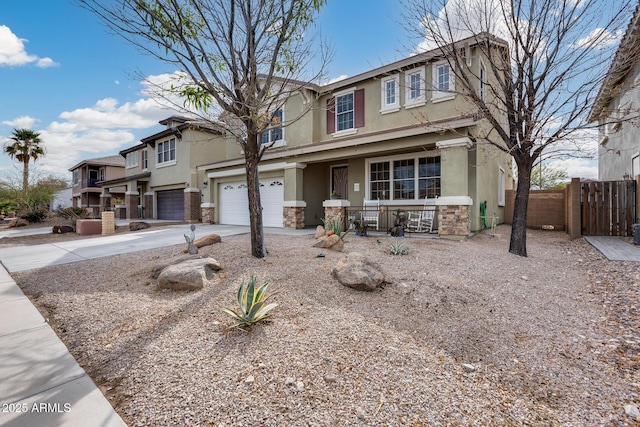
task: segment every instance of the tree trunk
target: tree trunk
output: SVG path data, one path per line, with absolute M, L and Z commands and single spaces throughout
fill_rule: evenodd
M 523 165 L 518 164 L 518 175 L 516 195 L 514 205 L 514 209 L 510 242 L 509 252 L 518 255 L 526 257 L 527 255 L 526 239 L 527 225 L 527 213 L 530 189 L 531 166 Z
M 26 195 L 28 191 L 28 186 L 29 166 L 29 159 L 27 156 L 23 162 L 23 168 L 22 185 L 22 189 L 23 195 Z
M 257 258 L 263 258 L 268 254 L 264 242 L 264 234 L 262 216 L 262 211 L 259 182 L 258 170 L 259 156 L 257 150 L 257 135 L 247 134 L 247 143 L 245 149 L 246 173 L 247 179 L 251 237 L 251 247 L 252 255 Z

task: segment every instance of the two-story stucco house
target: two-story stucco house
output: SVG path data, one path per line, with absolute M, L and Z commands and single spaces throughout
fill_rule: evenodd
M 107 211 L 112 202 L 113 191 L 121 188 L 124 193 L 124 205 L 115 212 L 121 217 L 128 219 L 159 219 L 196 222 L 200 221 L 200 212 L 202 200 L 201 187 L 205 177 L 204 172 L 198 173 L 196 167 L 200 164 L 218 159 L 216 156 L 239 156 L 240 150 L 237 145 L 226 143 L 220 131 L 209 124 L 177 116 L 173 116 L 159 122 L 166 128 L 155 134 L 142 139 L 140 144 L 120 151 L 121 158 L 125 165 L 125 175 L 121 178 L 102 181 L 102 208 Z
M 640 62 L 639 58 L 640 50 L 640 5 L 635 11 L 625 35 L 622 39 L 592 108 L 589 117 L 589 122 L 598 122 L 599 126 L 598 163 L 598 175 L 600 180 L 609 181 L 631 179 L 640 173 L 640 141 L 637 137 L 640 126 Z
M 69 169 L 72 174 L 72 202 L 74 207 L 79 207 L 84 208 L 94 215 L 99 216 L 101 210 L 100 196 L 102 191 L 100 187 L 100 181 L 115 179 L 125 176 L 125 162 L 123 158 L 118 155 L 83 160 Z
M 320 224 L 328 208 L 350 209 L 363 205 L 365 200 L 379 201 L 382 210 L 420 209 L 427 203 L 438 207 L 437 223 L 440 235 L 463 236 L 481 228 L 480 204 L 486 201 L 486 211 L 504 218 L 504 191 L 513 185 L 511 158 L 502 151 L 479 139 L 477 129 L 485 124 L 461 95 L 456 95 L 454 73 L 439 51 L 433 50 L 324 86 L 309 86 L 287 99 L 283 108 L 275 113 L 281 123 L 287 124 L 287 117 L 298 117 L 300 112 L 311 106 L 305 115 L 291 124 L 264 134 L 262 143 L 274 145 L 265 153 L 259 166 L 263 209 L 264 226 L 300 228 Z M 209 163 L 201 163 L 197 169 L 205 174 L 202 210 L 203 221 L 227 224 L 249 224 L 249 217 L 243 156 L 225 148 L 227 156 Z M 477 90 L 486 92 L 487 78 L 480 49 L 469 39 L 460 43 L 467 52 L 467 59 L 478 75 Z M 387 228 L 391 220 L 387 217 L 378 227 Z M 340 200 L 330 200 L 331 192 L 339 194 Z

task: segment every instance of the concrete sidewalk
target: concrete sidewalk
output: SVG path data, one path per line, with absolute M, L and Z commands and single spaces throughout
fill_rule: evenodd
M 586 240 L 603 254 L 608 259 L 614 261 L 631 261 L 640 262 L 640 247 L 629 243 L 619 237 L 611 236 L 584 236 L 585 240 Z
M 45 426 L 113 427 L 126 425 L 91 379 L 79 365 L 42 316 L 20 289 L 8 273 L 62 264 L 161 247 L 181 244 L 186 245 L 183 235 L 191 232 L 189 224 L 182 224 L 162 228 L 48 244 L 14 247 L 0 249 L 0 260 L 5 268 L 0 267 L 0 362 L 0 426 Z M 196 224 L 195 238 L 214 233 L 225 236 L 249 233 L 249 227 Z M 316 231 L 311 229 L 299 230 L 265 228 L 265 234 L 309 235 Z M 48 228 L 16 230 L 13 236 L 50 233 L 52 229 Z

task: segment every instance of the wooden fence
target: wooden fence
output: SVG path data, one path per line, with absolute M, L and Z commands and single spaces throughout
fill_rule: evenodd
M 542 228 L 560 230 L 565 230 L 573 238 L 586 235 L 632 236 L 633 223 L 640 222 L 636 208 L 640 203 L 640 196 L 635 189 L 640 183 L 640 174 L 635 180 L 617 181 L 587 181 L 581 182 L 579 178 L 574 178 L 564 190 L 531 190 L 527 214 L 527 226 L 533 228 Z M 506 193 L 505 216 L 505 223 L 512 224 L 515 191 L 511 190 Z
M 628 180 L 624 181 L 603 181 L 581 182 L 581 235 L 632 236 L 632 227 L 636 219 L 635 206 L 635 181 Z

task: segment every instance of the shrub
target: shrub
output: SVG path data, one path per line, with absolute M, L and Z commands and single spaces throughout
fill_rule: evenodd
M 47 218 L 49 214 L 48 210 L 40 208 L 36 208 L 32 209 L 28 209 L 20 212 L 18 216 L 23 219 L 30 223 L 38 223 L 42 222 Z
M 82 219 L 88 218 L 90 215 L 88 211 L 84 208 L 80 207 L 68 207 L 63 209 L 57 209 L 56 212 L 60 217 L 71 220 Z
M 396 240 L 396 242 L 392 243 L 390 246 L 388 253 L 392 255 L 406 255 L 409 253 L 409 249 L 405 247 L 404 246 L 400 241 Z
M 269 320 L 271 316 L 270 311 L 279 305 L 275 303 L 265 304 L 274 294 L 267 295 L 266 291 L 269 285 L 269 281 L 256 286 L 257 278 L 252 275 L 246 287 L 244 283 L 242 283 L 237 293 L 237 299 L 239 306 L 239 311 L 229 308 L 223 308 L 222 311 L 233 317 L 238 322 L 230 326 L 229 328 L 250 326 L 259 322 Z
M 322 219 L 327 235 L 335 234 L 341 239 L 345 236 L 347 231 L 343 232 L 342 227 L 342 222 L 338 220 L 328 219 Z

